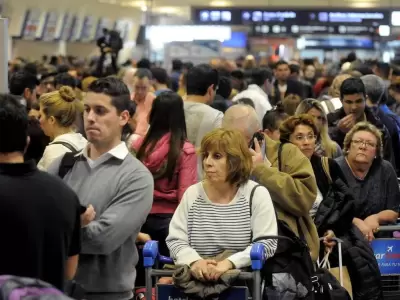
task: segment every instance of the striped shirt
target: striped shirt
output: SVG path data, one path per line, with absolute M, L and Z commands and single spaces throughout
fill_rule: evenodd
M 210 201 L 205 192 L 201 182 L 188 188 L 183 197 L 170 223 L 169 235 L 166 241 L 172 256 L 177 264 L 190 264 L 198 259 L 215 256 L 226 250 L 232 250 L 236 252 L 228 259 L 238 268 L 243 268 L 251 265 L 250 253 L 252 234 L 254 239 L 268 235 L 277 235 L 277 226 L 275 213 L 269 191 L 264 187 L 258 187 L 254 193 L 250 215 L 250 194 L 256 183 L 251 180 L 240 187 L 233 200 L 227 204 L 214 203 Z M 265 246 L 268 258 L 274 255 L 277 245 L 277 240 L 261 240 Z

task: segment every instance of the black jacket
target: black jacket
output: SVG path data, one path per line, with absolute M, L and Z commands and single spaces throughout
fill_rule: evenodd
M 352 221 L 355 215 L 355 203 L 354 198 L 348 186 L 347 181 L 340 167 L 334 159 L 328 159 L 329 169 L 329 173 L 332 179 L 332 184 L 331 184 L 323 168 L 321 157 L 313 155 L 311 159 L 311 163 L 313 168 L 317 183 L 318 188 L 323 196 L 323 200 L 320 204 L 314 220 L 320 237 L 324 235 L 327 230 L 332 230 L 337 237 L 345 234 L 352 225 Z
M 390 134 L 387 128 L 379 118 L 366 106 L 365 111 L 366 120 L 377 127 L 382 133 L 383 151 L 383 158 L 391 163 L 396 171 L 396 165 L 392 146 L 392 142 Z M 332 113 L 328 114 L 328 118 L 329 134 L 332 140 L 339 144 L 342 149 L 343 147 L 344 139 L 346 134 L 341 131 L 337 126 L 339 121 L 346 116 L 343 108 L 341 108 Z
M 343 241 L 343 263 L 347 268 L 351 279 L 353 295 L 353 300 L 383 300 L 381 284 L 381 276 L 378 264 L 375 258 L 373 251 L 368 242 L 363 237 L 362 233 L 353 225 L 346 235 L 340 237 Z
M 287 89 L 285 93 L 285 97 L 291 94 L 299 95 L 301 99 L 305 99 L 305 94 L 304 87 L 302 83 L 296 80 L 288 79 L 287 82 Z M 279 102 L 282 101 L 278 86 L 278 81 L 275 81 L 273 85 L 273 93 L 271 94 L 270 101 L 271 105 L 274 106 Z

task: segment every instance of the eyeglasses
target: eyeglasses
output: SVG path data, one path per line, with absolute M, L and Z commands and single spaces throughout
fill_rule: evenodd
M 309 135 L 299 135 L 295 136 L 296 141 L 302 142 L 306 140 L 309 141 L 315 141 L 317 137 L 316 135 L 311 135 L 311 134 Z
M 377 146 L 377 144 L 370 141 L 358 140 L 352 140 L 351 143 L 358 147 L 362 145 L 366 147 L 366 148 L 370 148 L 370 149 L 378 147 Z

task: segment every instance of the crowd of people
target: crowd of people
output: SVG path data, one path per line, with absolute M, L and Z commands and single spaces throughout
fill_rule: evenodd
M 254 240 L 264 244 L 267 258 L 273 257 L 278 247 L 277 240 L 262 237 L 278 235 L 278 221 L 283 222 L 299 237 L 305 241 L 314 262 L 336 247 L 333 236 L 343 239 L 343 260 L 349 270 L 355 300 L 381 299 L 380 273 L 369 243 L 375 238 L 385 236 L 379 226 L 397 223 L 400 200 L 398 177 L 400 173 L 400 74 L 395 67 L 376 61 L 361 61 L 352 53 L 339 63 L 321 65 L 315 60 L 279 61 L 260 64 L 251 56 L 243 57 L 234 62 L 221 59 L 198 65 L 175 60 L 171 71 L 156 66 L 146 59 L 121 67 L 118 73 L 98 75 L 96 64 L 87 64 L 72 58 L 58 58 L 32 63 L 20 59 L 9 63 L 9 94 L 0 94 L 0 220 L 7 245 L 1 251 L 0 273 L 42 279 L 63 290 L 66 282 L 72 280 L 85 288 L 85 299 L 132 300 L 134 288 L 145 284 L 140 249 L 149 240 L 158 240 L 160 254 L 172 257 L 177 265 L 189 265 L 195 280 L 216 282 L 227 270 L 247 268 L 251 265 L 250 250 Z

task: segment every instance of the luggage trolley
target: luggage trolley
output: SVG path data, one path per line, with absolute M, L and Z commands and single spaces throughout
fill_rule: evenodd
M 241 272 L 237 280 L 252 280 L 252 298 L 250 295 L 248 288 L 244 286 L 230 288 L 220 295 L 219 299 L 224 300 L 247 300 L 250 298 L 254 300 L 261 300 L 262 291 L 261 290 L 261 270 L 265 261 L 265 249 L 263 244 L 259 243 L 254 243 L 251 249 L 250 255 L 252 272 Z M 145 295 L 147 300 L 152 300 L 153 277 L 157 278 L 165 276 L 170 277 L 174 274 L 174 270 L 165 270 L 157 269 L 159 262 L 166 264 L 175 264 L 171 258 L 160 255 L 158 251 L 158 245 L 157 241 L 147 241 L 143 249 L 145 273 L 146 289 Z M 172 285 L 156 284 L 156 300 L 173 299 L 180 299 L 185 300 L 189 298 L 177 288 Z
M 381 280 L 384 300 L 396 300 L 400 299 L 400 238 L 378 238 L 373 240 L 371 244 L 375 256 L 378 263 L 381 274 Z M 400 231 L 400 224 L 395 225 L 381 226 L 380 228 L 380 232 L 393 232 Z

